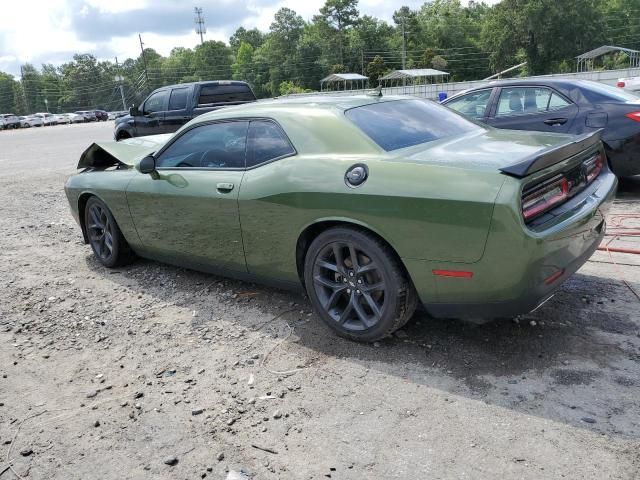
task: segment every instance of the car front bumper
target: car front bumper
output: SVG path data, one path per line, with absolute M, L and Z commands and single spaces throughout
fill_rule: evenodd
M 443 318 L 483 318 L 510 317 L 530 312 L 544 302 L 572 275 L 585 263 L 599 246 L 605 234 L 605 216 L 614 199 L 617 186 L 617 177 L 607 170 L 596 179 L 579 198 L 573 199 L 563 205 L 557 221 L 552 227 L 536 232 L 524 228 L 515 221 L 516 212 L 507 205 L 497 205 L 484 255 L 479 262 L 466 264 L 408 260 L 403 259 L 424 305 L 432 316 Z M 443 271 L 467 272 L 466 276 L 438 276 L 433 273 Z

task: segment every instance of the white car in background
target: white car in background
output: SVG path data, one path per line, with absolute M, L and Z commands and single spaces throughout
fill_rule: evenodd
M 54 125 L 56 124 L 55 119 L 53 114 L 41 112 L 39 112 L 34 115 L 41 118 L 43 122 L 43 125 L 47 126 Z
M 82 115 L 75 113 L 68 113 L 70 114 L 66 114 L 69 118 L 72 124 L 73 123 L 85 123 L 86 120 L 84 115 Z
M 617 87 L 637 92 L 640 92 L 640 77 L 629 77 L 627 78 L 620 78 L 617 83 Z
M 72 122 L 69 114 L 58 114 L 54 115 L 54 120 L 57 125 L 64 124 L 71 124 Z
M 20 124 L 21 128 L 39 127 L 43 126 L 43 121 L 41 117 L 34 115 L 28 116 L 19 116 Z

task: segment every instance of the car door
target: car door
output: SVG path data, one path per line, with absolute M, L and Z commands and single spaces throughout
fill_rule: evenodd
M 478 90 L 454 97 L 444 103 L 444 105 L 470 118 L 480 121 L 484 121 L 489 114 L 491 103 L 493 88 L 488 88 L 486 89 Z
M 156 172 L 150 175 L 139 174 L 134 177 L 127 187 L 127 198 L 133 221 L 144 249 L 151 255 L 164 261 L 245 272 L 246 268 L 240 226 L 238 207 L 238 194 L 245 168 L 247 121 L 240 120 L 208 123 L 197 125 L 183 132 L 156 156 Z
M 164 115 L 164 118 L 160 120 L 162 133 L 173 133 L 190 120 L 188 113 L 189 97 L 193 87 L 180 87 L 172 88 L 169 95 L 168 108 Z
M 164 116 L 168 104 L 169 90 L 162 90 L 154 93 L 148 97 L 139 109 L 140 115 L 135 117 L 137 136 L 142 136 L 162 133 L 160 123 Z
M 295 214 L 295 208 L 290 208 L 281 202 L 282 187 L 288 183 L 293 172 L 290 167 L 297 152 L 284 131 L 276 122 L 270 119 L 254 119 L 250 123 L 247 146 L 247 169 L 241 186 L 239 198 L 240 217 L 248 272 L 252 275 L 285 279 L 290 273 L 288 260 L 295 257 L 295 252 L 291 250 L 291 246 L 284 240 L 289 238 L 291 232 L 286 229 L 291 225 L 290 216 Z
M 490 116 L 486 119 L 487 123 L 497 128 L 565 133 L 569 132 L 579 110 L 577 106 L 553 89 L 541 86 L 508 86 L 500 88 L 496 95 L 497 100 L 492 107 Z

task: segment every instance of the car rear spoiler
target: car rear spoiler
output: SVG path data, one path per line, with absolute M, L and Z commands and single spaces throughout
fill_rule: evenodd
M 603 128 L 593 132 L 584 134 L 576 137 L 571 141 L 548 147 L 530 156 L 516 164 L 499 169 L 502 173 L 519 178 L 525 177 L 571 157 L 600 143 Z

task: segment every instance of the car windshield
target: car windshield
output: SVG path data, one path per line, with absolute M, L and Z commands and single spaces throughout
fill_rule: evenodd
M 621 88 L 607 85 L 595 82 L 585 82 L 582 84 L 586 87 L 585 96 L 592 101 L 609 101 L 613 100 L 619 102 L 633 102 L 635 103 L 640 102 L 640 96 L 631 92 L 625 90 Z
M 345 115 L 376 143 L 386 151 L 390 151 L 412 146 L 462 134 L 483 128 L 478 125 L 453 112 L 448 109 L 428 100 L 406 100 L 386 101 L 353 108 L 346 111 Z

